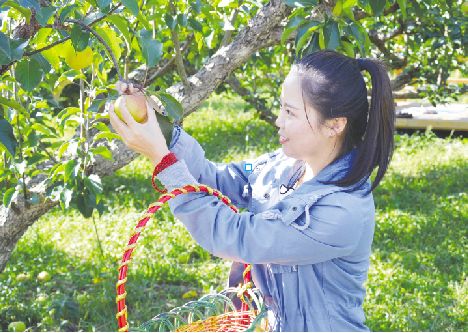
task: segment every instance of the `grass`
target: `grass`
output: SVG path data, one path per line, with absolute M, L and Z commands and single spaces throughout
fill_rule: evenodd
M 466 139 L 454 138 L 440 139 L 430 132 L 411 135 L 396 135 L 397 148 L 391 167 L 382 184 L 375 192 L 377 219 L 365 304 L 368 327 L 378 331 L 467 331 L 467 282 L 466 271 L 468 204 L 468 145 Z M 6 330 L 11 321 L 24 321 L 30 331 L 116 331 L 115 310 L 115 288 L 118 264 L 124 244 L 141 213 L 159 197 L 150 185 L 151 163 L 143 158 L 138 158 L 112 176 L 103 180 L 107 210 L 101 217 L 97 213 L 90 219 L 84 219 L 77 211 L 54 209 L 39 219 L 25 234 L 18 244 L 4 272 L 0 273 L 0 330 Z M 150 223 L 133 256 L 127 286 L 130 325 L 134 327 L 156 315 L 211 291 L 223 289 L 228 273 L 229 263 L 213 257 L 196 244 L 180 222 L 175 221 L 166 205 Z M 243 112 L 244 104 L 239 99 L 216 96 L 205 102 L 201 110 L 184 120 L 184 129 L 199 141 L 204 148 L 208 159 L 218 162 L 240 161 L 279 148 L 276 138 L 276 130 L 249 113 Z M 39 281 L 36 276 L 45 270 L 50 276 L 50 281 Z M 93 218 L 103 250 L 101 255 L 94 228 Z

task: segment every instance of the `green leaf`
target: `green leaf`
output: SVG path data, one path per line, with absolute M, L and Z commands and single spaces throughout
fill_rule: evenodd
M 386 4 L 386 0 L 370 0 L 370 5 L 375 16 L 380 16 L 382 13 L 384 9 Z
M 352 57 L 350 58 L 355 58 L 354 45 L 350 43 L 342 40 L 341 42 L 341 46 L 345 52 L 347 56 Z
M 126 42 L 127 46 L 127 48 L 130 48 L 131 44 L 131 39 L 132 39 L 128 26 L 128 21 L 127 21 L 122 17 L 118 15 L 114 14 L 108 17 L 107 16 L 107 20 L 114 24 L 122 34 L 122 35 Z
M 14 109 L 20 112 L 26 113 L 27 112 L 25 108 L 24 108 L 17 102 L 11 99 L 7 99 L 5 98 L 0 96 L 0 104 L 2 104 Z
M 29 8 L 33 8 L 37 11 L 41 10 L 40 9 L 40 6 L 38 2 L 35 0 L 18 0 L 19 4 L 24 7 Z
M 401 11 L 403 18 L 403 20 L 406 20 L 407 14 L 406 10 L 407 2 L 406 0 L 397 0 L 397 2 Z
M 183 109 L 182 105 L 178 102 L 178 100 L 168 93 L 159 91 L 155 93 L 156 97 L 160 100 L 169 116 L 178 121 L 182 120 L 183 114 Z
M 95 98 L 90 105 L 87 110 L 93 112 L 100 112 L 100 107 L 101 109 L 102 105 L 108 101 L 108 98 L 103 97 L 101 98 Z
M 23 15 L 26 19 L 26 23 L 29 24 L 30 24 L 31 11 L 30 9 L 20 5 L 14 1 L 10 0 L 11 1 L 7 1 L 2 4 L 1 7 L 10 7 L 15 9 Z
M 97 0 L 97 4 L 100 9 L 102 10 L 107 8 L 112 2 L 112 0 Z
M 293 18 L 289 20 L 286 26 L 283 31 L 281 38 L 281 42 L 283 45 L 292 32 L 296 30 L 301 24 L 305 22 L 305 21 L 304 17 L 298 16 L 294 16 Z
M 185 27 L 187 26 L 187 15 L 182 13 L 177 15 L 177 22 L 180 26 Z
M 111 140 L 115 139 L 118 140 L 123 141 L 120 135 L 117 134 L 112 132 L 102 132 L 97 134 L 96 134 L 93 139 L 93 141 L 97 141 L 97 140 L 105 138 L 106 139 Z
M 199 32 L 203 32 L 203 28 L 202 24 L 193 18 L 192 17 L 188 19 L 189 26 L 194 30 Z
M 37 122 L 32 125 L 31 124 L 31 128 L 49 137 L 56 137 L 57 135 L 55 129 L 47 127 L 47 126 L 41 123 Z
M 323 32 L 324 36 L 325 46 L 328 49 L 335 50 L 340 44 L 340 34 L 337 22 L 333 21 L 328 21 L 324 27 Z
M 169 14 L 167 12 L 164 16 L 164 19 L 166 24 L 169 28 L 170 30 L 174 30 L 177 22 L 175 18 Z
M 76 202 L 77 207 L 80 212 L 82 213 L 83 217 L 87 218 L 91 217 L 95 206 L 95 195 L 87 192 L 85 194 L 81 193 L 77 195 Z
M 343 8 L 343 0 L 338 0 L 335 5 L 335 6 L 332 11 L 333 15 L 338 16 L 340 16 L 342 12 Z
M 68 209 L 70 205 L 70 201 L 72 200 L 73 196 L 73 190 L 72 190 L 68 188 L 64 188 L 60 193 L 60 199 L 62 204 L 63 201 L 64 207 L 61 207 L 67 209 Z
M 156 40 L 151 37 L 151 32 L 143 28 L 140 32 L 139 43 L 141 47 L 142 54 L 146 62 L 148 67 L 153 67 L 160 61 L 162 54 L 162 50 L 163 46 L 161 42 Z
M 32 91 L 41 81 L 43 76 L 43 72 L 41 66 L 37 60 L 32 58 L 28 59 L 24 59 L 18 63 L 15 69 L 15 79 L 21 84 L 22 88 L 28 91 Z
M 357 5 L 358 1 L 356 0 L 343 0 L 343 9 L 344 9 L 350 8 Z
M 112 161 L 113 160 L 112 153 L 106 146 L 99 146 L 95 148 L 90 149 L 93 154 L 98 154 L 102 156 L 104 158 Z
M 121 58 L 122 49 L 120 45 L 123 42 L 120 37 L 118 37 L 116 33 L 113 29 L 107 27 L 105 28 L 96 28 L 95 30 L 107 43 L 108 44 L 117 60 L 117 61 Z
M 78 8 L 77 4 L 73 4 L 71 5 L 66 6 L 61 10 L 60 15 L 60 21 L 65 21 L 68 17 L 72 15 L 74 11 Z
M 41 68 L 44 73 L 48 73 L 50 72 L 52 68 L 48 60 L 40 53 L 37 53 L 30 57 L 35 60 L 39 63 Z
M 17 144 L 11 124 L 5 119 L 0 119 L 0 147 L 2 147 L 2 151 L 4 148 L 8 154 L 13 158 L 15 155 Z
M 27 138 L 27 142 L 30 147 L 36 146 L 38 143 L 38 136 L 36 132 L 37 131 L 32 130 L 28 135 Z M 28 159 L 28 164 L 31 163 L 31 159 Z
M 97 195 L 103 192 L 103 188 L 102 184 L 101 179 L 98 175 L 94 174 L 91 174 L 91 175 L 84 179 L 85 184 L 87 188 L 91 190 L 93 193 Z
M 110 132 L 110 130 L 107 125 L 102 122 L 98 122 L 94 123 L 91 127 L 91 128 L 95 128 L 99 130 L 101 132 Z
M 46 159 L 48 159 L 50 158 L 46 155 L 38 153 L 34 153 L 32 156 L 27 159 L 27 162 L 28 166 L 33 166 L 39 162 Z
M 122 3 L 133 15 L 138 16 L 139 12 L 139 9 L 138 4 L 136 0 L 121 0 Z
M 7 189 L 3 196 L 3 205 L 7 208 L 9 207 L 11 200 L 16 190 L 14 186 L 13 188 L 9 188 L 8 191 Z
M 45 7 L 41 7 L 41 8 L 36 14 L 36 18 L 39 23 L 41 26 L 45 26 L 47 23 L 50 17 L 54 14 L 57 9 L 56 7 L 52 6 L 49 6 Z
M 149 22 L 144 15 L 143 16 L 141 12 L 139 12 L 137 16 L 138 22 L 143 24 L 144 28 L 147 30 L 151 30 L 152 28 L 151 24 Z
M 197 15 L 201 13 L 202 3 L 201 5 L 201 0 L 198 0 L 194 1 L 189 1 L 191 7 Z
M 76 24 L 74 24 L 71 31 L 71 40 L 75 50 L 78 52 L 83 51 L 88 45 L 90 34 L 88 31 L 83 31 L 80 25 Z
M 29 40 L 24 41 L 22 40 L 13 40 L 1 32 L 0 33 L 0 65 L 8 64 L 9 63 L 18 60 L 22 58 L 24 52 L 24 48 L 29 44 Z
M 299 54 L 305 44 L 310 40 L 310 36 L 318 29 L 321 27 L 321 23 L 318 21 L 313 21 L 309 22 L 300 28 L 296 37 L 296 54 Z
M 320 50 L 319 39 L 319 32 L 316 31 L 312 36 L 302 55 L 303 56 L 310 54 L 319 50 Z
M 73 160 L 69 160 L 65 165 L 64 180 L 65 184 L 71 178 L 75 179 L 77 177 L 79 170 L 79 164 L 77 160 L 75 159 L 71 159 Z
M 313 6 L 317 5 L 317 0 L 285 0 L 284 3 L 289 6 L 292 7 L 304 7 Z
M 351 33 L 354 37 L 358 43 L 358 45 L 360 49 L 361 56 L 365 56 L 365 51 L 366 37 L 364 34 L 364 29 L 355 22 L 353 22 L 349 25 L 349 29 L 351 30 Z

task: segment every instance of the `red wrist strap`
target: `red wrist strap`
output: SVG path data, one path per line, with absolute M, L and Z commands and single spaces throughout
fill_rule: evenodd
M 170 152 L 163 157 L 159 164 L 155 166 L 152 177 L 152 185 L 154 189 L 161 193 L 167 193 L 167 190 L 163 188 L 164 189 L 159 189 L 156 185 L 154 180 L 157 174 L 158 174 L 163 170 L 173 164 L 177 162 L 178 160 L 176 156 L 173 152 Z

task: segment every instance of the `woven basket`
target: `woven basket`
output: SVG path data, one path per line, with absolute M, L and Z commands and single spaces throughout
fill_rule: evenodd
M 250 265 L 245 265 L 244 278 L 244 285 L 237 288 L 229 288 L 217 294 L 209 294 L 196 301 L 189 302 L 166 313 L 159 314 L 139 327 L 136 331 L 188 331 L 193 332 L 202 331 L 206 332 L 263 331 L 267 330 L 266 312 L 263 306 L 263 299 L 258 289 L 252 287 Z M 127 293 L 125 289 L 127 278 L 128 265 L 131 260 L 132 253 L 136 246 L 139 236 L 152 216 L 157 211 L 169 200 L 178 195 L 193 192 L 205 192 L 217 197 L 237 214 L 238 210 L 229 199 L 220 192 L 205 185 L 186 185 L 161 196 L 158 201 L 150 205 L 146 212 L 136 225 L 125 248 L 119 268 L 118 281 L 116 285 L 117 295 L 116 299 L 118 328 L 119 333 L 129 331 L 129 325 L 127 319 L 127 307 L 125 303 Z M 241 299 L 242 303 L 241 309 L 237 310 L 232 300 L 237 297 Z

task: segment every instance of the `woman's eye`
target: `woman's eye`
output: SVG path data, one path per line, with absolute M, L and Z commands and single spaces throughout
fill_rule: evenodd
M 279 107 L 287 113 L 287 115 L 292 115 L 291 111 L 287 109 L 286 109 L 282 106 Z

